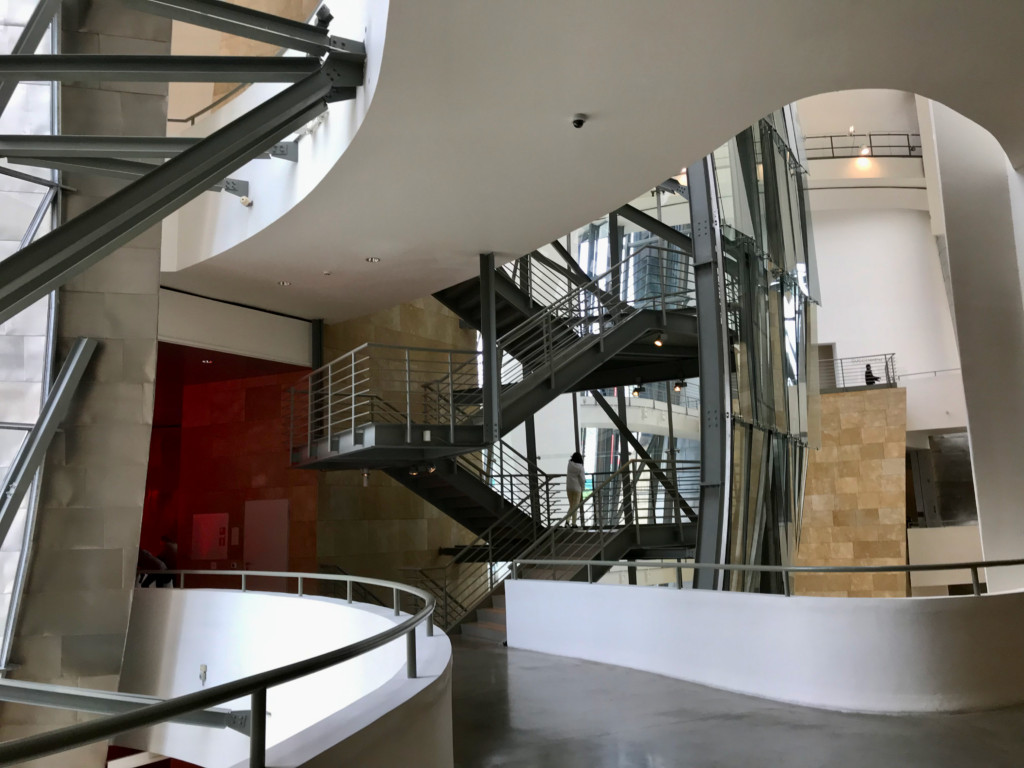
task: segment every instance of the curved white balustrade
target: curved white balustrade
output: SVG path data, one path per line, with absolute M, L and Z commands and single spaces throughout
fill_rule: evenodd
M 409 619 L 409 615 L 394 616 L 392 608 L 322 597 L 232 590 L 233 589 L 137 589 L 133 601 L 120 690 L 171 698 L 300 661 L 370 637 Z M 427 638 L 425 625 L 417 630 L 418 678 L 409 680 L 406 674 L 406 640 L 404 636 L 364 655 L 268 691 L 267 765 L 302 765 L 315 758 L 346 764 L 449 766 L 453 765 L 450 690 L 451 645 L 442 632 Z M 117 737 L 115 743 L 163 754 L 210 768 L 247 765 L 250 739 L 241 733 L 173 724 L 164 724 Z M 416 749 L 397 738 L 404 729 L 417 734 Z M 222 706 L 237 710 L 249 709 L 248 696 Z M 206 665 L 206 683 L 200 680 L 200 665 Z
M 1024 703 L 1024 591 L 981 596 L 918 598 L 850 598 L 798 597 L 521 579 L 506 582 L 508 645 L 512 647 L 634 668 L 741 693 L 802 705 L 840 710 L 893 713 L 985 709 Z

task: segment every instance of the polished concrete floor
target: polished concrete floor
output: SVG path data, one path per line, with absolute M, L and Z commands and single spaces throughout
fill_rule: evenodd
M 458 768 L 498 767 L 522 768 L 717 768 L 757 766 L 795 768 L 1024 768 L 1024 708 L 958 715 L 884 716 L 845 714 L 797 707 L 726 692 L 642 672 L 500 647 L 495 644 L 456 637 L 453 686 L 455 761 Z

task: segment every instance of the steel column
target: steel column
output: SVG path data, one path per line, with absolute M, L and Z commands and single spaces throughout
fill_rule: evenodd
M 527 458 L 529 463 L 528 472 L 529 476 L 530 508 L 534 522 L 538 525 L 542 524 L 540 506 L 540 493 L 537 463 L 538 459 L 537 452 L 535 420 L 532 414 L 525 420 L 525 429 Z
M 334 87 L 327 63 L 325 68 L 278 94 L 127 187 L 104 200 L 0 263 L 0 322 L 4 322 L 51 291 L 123 245 L 238 167 L 321 112 Z
M 262 689 L 251 694 L 250 755 L 248 768 L 265 768 L 266 752 L 266 745 L 267 689 Z
M 635 439 L 628 425 L 627 420 L 625 388 L 619 385 L 616 389 L 619 423 L 617 424 L 620 434 L 619 466 L 625 467 L 629 461 L 629 446 Z M 632 500 L 631 480 L 629 472 L 625 472 L 622 479 L 623 485 L 623 508 L 624 522 L 627 526 L 633 522 L 634 507 Z
M 318 57 L 328 53 L 338 53 L 365 54 L 363 43 L 329 35 L 325 27 L 311 25 L 217 0 L 122 0 L 126 4 L 145 13 L 172 19 L 234 35 L 304 52 Z
M 36 424 L 28 435 L 8 473 L 0 499 L 0 546 L 4 542 L 20 505 L 60 423 L 66 415 L 77 387 L 98 343 L 95 339 L 80 338 L 75 341 L 43 406 Z
M 61 4 L 60 0 L 39 0 L 14 46 L 11 53 L 17 55 L 30 55 L 34 54 Z M 0 116 L 4 112 L 17 86 L 17 81 L 5 81 L 0 83 Z
M 482 393 L 484 422 L 483 439 L 485 443 L 494 443 L 500 440 L 500 364 L 496 331 L 495 272 L 494 253 L 480 254 L 480 293 L 483 378 L 483 389 Z
M 698 563 L 725 563 L 731 482 L 731 406 L 724 266 L 713 157 L 708 156 L 688 168 L 697 307 L 701 402 L 701 482 L 696 557 Z M 694 588 L 723 589 L 723 571 L 716 569 L 698 569 L 694 577 Z
M 148 55 L 57 54 L 44 56 L 28 55 L 0 55 L 0 81 L 63 81 L 86 82 L 122 81 L 131 82 L 279 82 L 296 83 L 320 70 L 319 59 L 306 57 Z M 362 85 L 364 63 L 358 61 L 337 62 L 336 86 L 354 86 Z

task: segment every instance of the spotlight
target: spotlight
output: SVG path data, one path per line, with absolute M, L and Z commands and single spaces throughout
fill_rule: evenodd
M 674 391 L 678 393 L 678 392 L 682 392 L 682 391 L 685 386 L 684 382 L 680 381 L 677 381 L 674 386 Z
M 368 263 L 375 264 L 380 262 L 380 258 L 378 257 L 368 257 L 364 260 Z
M 369 475 L 369 470 L 364 468 L 362 475 L 363 483 L 363 487 L 368 487 Z
M 409 475 L 414 477 L 418 475 L 419 474 L 419 470 L 417 466 L 413 466 L 409 468 Z
M 871 152 L 870 148 L 866 145 L 863 145 L 860 150 L 860 155 L 863 156 L 869 156 Z
M 429 473 L 433 473 L 436 471 L 436 467 L 434 463 L 430 463 L 427 467 L 427 472 Z
M 632 394 L 635 398 L 639 396 L 646 391 L 642 384 L 638 381 L 632 390 Z
M 849 132 L 851 135 L 855 133 L 855 126 L 851 125 L 850 127 L 849 125 Z
M 658 335 L 654 341 L 655 346 L 659 347 L 663 346 L 663 338 L 661 334 L 658 334 Z

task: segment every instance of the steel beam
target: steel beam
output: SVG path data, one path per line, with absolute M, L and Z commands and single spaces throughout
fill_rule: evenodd
M 495 291 L 495 261 L 493 253 L 480 254 L 480 296 L 483 379 L 482 397 L 484 418 L 483 439 L 485 443 L 492 444 L 500 440 L 501 432 L 500 385 L 500 357 L 497 345 L 497 330 Z
M 121 0 L 126 4 L 145 13 L 169 18 L 233 35 L 256 40 L 317 56 L 328 54 L 350 54 L 361 59 L 365 56 L 365 48 L 363 43 L 329 35 L 326 29 L 217 0 Z
M 47 449 L 60 423 L 68 411 L 72 398 L 97 345 L 94 339 L 79 338 L 75 341 L 41 410 L 38 420 L 26 438 L 7 474 L 0 499 L 0 546 L 4 543 L 16 514 L 37 470 L 41 465 Z
M 687 253 L 693 253 L 693 242 L 692 238 L 631 205 L 625 205 L 616 211 L 616 213 L 636 225 L 658 237 L 678 247 Z
M 0 322 L 5 322 L 20 311 L 129 241 L 257 155 L 322 112 L 335 87 L 328 62 L 322 70 L 283 91 L 157 168 L 0 263 Z
M 30 17 L 14 45 L 11 54 L 18 55 L 31 55 L 35 53 L 56 13 L 61 4 L 60 0 L 39 0 Z M 0 116 L 4 112 L 17 86 L 17 82 L 5 81 L 0 83 Z
M 243 83 L 276 82 L 295 83 L 320 70 L 320 60 L 310 57 L 146 55 L 118 55 L 62 54 L 45 56 L 17 55 L 0 56 L 0 80 L 8 81 L 141 82 L 239 82 Z M 338 63 L 337 86 L 359 86 L 363 80 L 363 66 L 361 62 Z
M 87 136 L 65 135 L 37 136 L 0 135 L 0 157 L 5 157 L 15 164 L 21 164 L 18 158 L 50 158 L 71 159 L 84 158 L 141 160 L 171 158 L 199 144 L 202 139 L 187 137 Z M 260 158 L 278 158 L 297 162 L 297 141 L 283 141 L 276 143 L 255 157 Z M 0 167 L 0 172 L 28 181 L 51 187 L 53 182 Z M 38 165 L 38 163 L 23 163 L 27 165 Z
M 134 181 L 157 168 L 159 164 L 112 158 L 18 158 L 18 164 L 46 168 L 68 172 L 89 174 Z M 248 181 L 228 178 L 211 186 L 210 191 L 228 191 L 239 196 L 247 196 L 249 192 Z
M 628 428 L 626 421 L 620 417 L 604 397 L 598 390 L 591 390 L 590 394 L 620 432 L 634 449 L 642 460 L 647 463 L 656 479 L 660 482 L 667 492 L 680 506 L 689 519 L 693 521 L 697 519 L 696 513 L 680 495 L 674 482 L 661 470 Z
M 40 177 L 17 171 L 5 166 L 0 166 L 0 174 L 21 180 L 30 183 L 50 188 L 55 187 L 71 192 L 76 192 L 74 188 Z
M 166 700 L 156 697 L 61 686 L 4 679 L 0 681 L 0 701 L 52 708 L 108 715 L 114 715 L 134 711 Z M 169 722 L 219 729 L 229 728 L 247 734 L 249 730 L 249 714 L 247 710 L 237 711 L 221 708 L 211 708 L 193 712 L 174 718 Z
M 730 505 L 732 444 L 731 403 L 724 265 L 713 158 L 708 156 L 688 168 L 698 326 L 698 352 L 700 369 L 701 451 L 701 479 L 696 562 L 725 564 L 727 555 L 727 534 Z M 713 569 L 698 569 L 694 579 L 694 588 L 722 589 L 725 582 L 724 571 Z
M 30 222 L 26 230 L 20 243 L 19 249 L 24 248 L 34 240 L 37 233 L 57 194 L 57 187 L 53 186 L 48 188 Z

